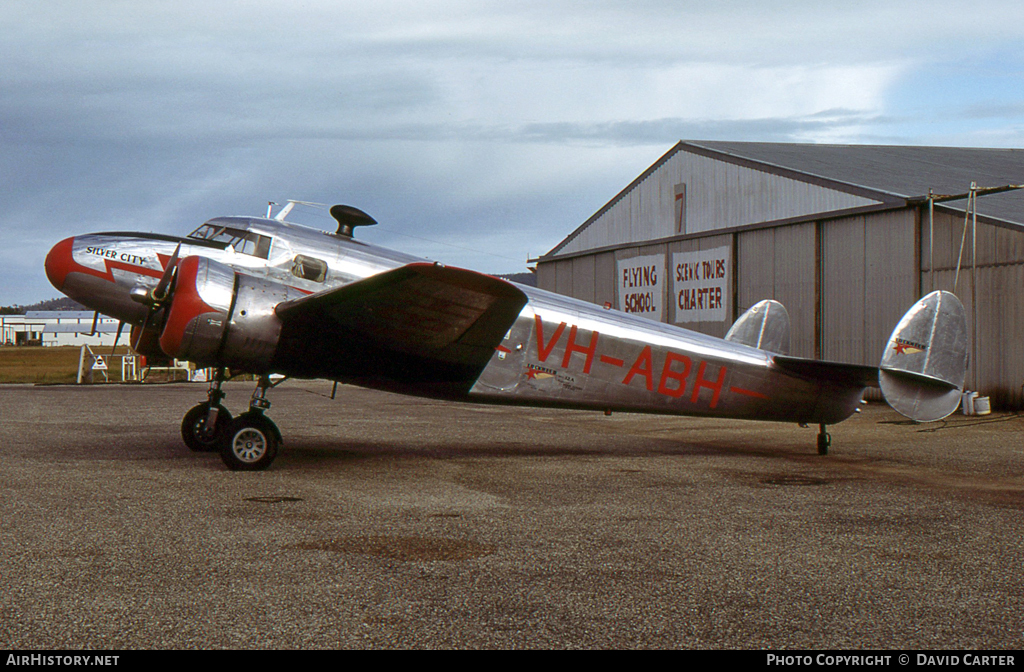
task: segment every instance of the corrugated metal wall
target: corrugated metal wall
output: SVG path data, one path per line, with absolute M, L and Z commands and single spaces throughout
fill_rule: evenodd
M 972 357 L 972 363 L 968 371 L 967 386 L 991 397 L 993 405 L 1000 408 L 1021 409 L 1024 405 L 1021 386 L 1024 382 L 1024 299 L 1021 291 L 1024 286 L 1024 234 L 1010 229 L 983 224 L 977 224 L 977 272 L 972 272 L 971 231 L 967 230 L 959 281 L 955 292 L 967 308 Z M 964 216 L 936 212 L 934 222 L 934 255 L 935 273 L 931 274 L 927 212 L 922 218 L 921 251 L 921 287 L 925 293 L 933 288 L 953 291 L 958 257 L 964 232 Z M 975 295 L 977 299 L 977 315 L 973 312 Z
M 683 151 L 679 151 L 566 244 L 557 254 L 566 254 L 629 242 L 643 242 L 684 233 L 698 233 L 873 204 L 877 201 L 797 180 Z M 686 226 L 684 231 L 678 231 L 674 188 L 678 184 L 686 184 Z
M 821 227 L 821 358 L 830 360 L 870 365 L 877 365 L 893 328 L 907 309 L 919 298 L 917 285 L 918 271 L 916 256 L 916 210 L 904 209 L 870 215 L 845 218 L 825 222 Z
M 791 322 L 791 355 L 813 358 L 816 354 L 815 305 L 816 266 L 816 223 L 810 223 L 738 233 L 738 315 L 761 299 L 774 299 L 786 306 Z

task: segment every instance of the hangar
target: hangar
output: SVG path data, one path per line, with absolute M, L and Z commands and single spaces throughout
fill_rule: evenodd
M 1024 150 L 899 146 L 863 146 L 682 140 L 549 252 L 535 260 L 538 287 L 721 337 L 740 314 L 762 298 L 777 299 L 787 307 L 791 322 L 791 355 L 877 366 L 892 328 L 912 303 L 934 289 L 955 290 L 968 312 L 971 361 L 966 386 L 990 397 L 995 408 L 1024 408 L 1024 191 L 1012 188 L 1024 184 Z

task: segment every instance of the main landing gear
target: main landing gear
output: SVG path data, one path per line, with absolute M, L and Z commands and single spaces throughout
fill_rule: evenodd
M 211 386 L 207 402 L 201 403 L 189 410 L 182 421 L 182 437 L 189 448 L 196 451 L 205 452 L 219 451 L 226 466 L 234 471 L 256 471 L 266 469 L 273 462 L 283 441 L 280 431 L 274 423 L 263 414 L 271 405 L 266 396 L 267 390 L 276 385 L 266 376 L 260 376 L 247 411 L 234 419 L 221 402 L 226 394 L 220 389 L 225 379 L 224 368 L 218 368 Z
M 208 401 L 195 406 L 187 412 L 182 421 L 181 431 L 183 440 L 191 450 L 199 452 L 211 452 L 219 450 L 221 439 L 232 420 L 230 412 L 220 403 L 226 395 L 221 389 L 224 379 L 224 368 L 218 368 L 208 394 Z

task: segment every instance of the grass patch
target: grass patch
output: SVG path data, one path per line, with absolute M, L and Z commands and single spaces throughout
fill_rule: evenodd
M 2 346 L 0 350 L 0 383 L 76 383 L 80 353 L 80 346 L 52 347 L 24 346 Z M 107 375 L 113 380 L 120 380 L 120 360 L 112 360 L 107 363 L 111 368 Z M 93 349 L 98 355 L 110 355 L 110 348 Z M 119 346 L 115 354 L 126 354 L 129 349 Z M 102 373 L 96 371 L 96 375 L 102 381 Z

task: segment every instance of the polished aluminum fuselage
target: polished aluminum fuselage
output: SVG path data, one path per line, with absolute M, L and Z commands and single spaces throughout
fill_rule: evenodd
M 529 301 L 469 393 L 472 398 L 494 402 L 674 414 L 831 423 L 844 419 L 854 412 L 863 388 L 853 391 L 834 384 L 793 376 L 773 365 L 772 353 L 536 289 L 523 287 Z
M 526 286 L 516 285 L 528 300 L 475 380 L 463 393 L 464 399 L 481 402 L 821 423 L 836 423 L 853 413 L 864 389 L 793 375 L 774 365 L 771 353 Z M 180 257 L 199 255 L 229 266 L 242 274 L 280 284 L 292 293 L 312 294 L 347 285 L 401 266 L 425 260 L 351 239 L 269 219 L 241 217 L 210 220 L 273 238 L 266 260 L 192 238 L 123 233 L 81 235 L 58 243 L 47 258 L 47 273 L 57 288 L 89 307 L 136 325 L 146 320 L 147 308 L 129 299 L 129 290 L 140 285 L 155 287 L 177 245 Z M 324 261 L 329 269 L 322 281 L 305 280 L 293 272 L 299 255 Z M 401 390 L 401 381 L 392 380 L 382 387 Z

